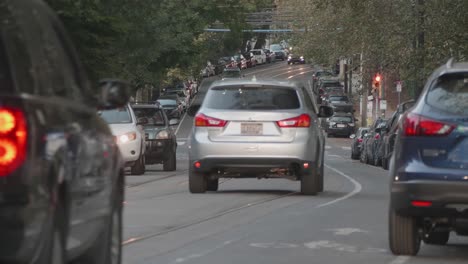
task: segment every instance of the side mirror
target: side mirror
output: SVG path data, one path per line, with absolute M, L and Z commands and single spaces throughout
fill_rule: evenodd
M 125 82 L 120 80 L 108 79 L 104 79 L 99 82 L 99 86 L 100 98 L 99 107 L 101 109 L 111 109 L 123 107 L 127 104 L 130 98 L 130 89 L 129 84 Z
M 334 112 L 332 107 L 326 106 L 322 106 L 324 105 L 320 106 L 319 111 L 318 117 L 323 118 L 327 118 L 332 116 Z
M 351 134 L 350 137 L 352 139 L 356 138 L 356 135 L 355 134 Z
M 148 119 L 145 117 L 141 117 L 137 119 L 137 125 L 145 125 L 149 123 Z
M 169 125 L 172 126 L 178 125 L 179 123 L 179 119 L 170 119 L 169 121 Z
M 202 106 L 199 104 L 193 104 L 188 108 L 187 113 L 189 116 L 194 117 L 200 108 Z

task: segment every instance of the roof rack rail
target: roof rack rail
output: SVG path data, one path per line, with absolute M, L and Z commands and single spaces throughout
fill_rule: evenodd
M 453 57 L 451 58 L 447 61 L 446 66 L 448 68 L 452 68 L 455 60 Z

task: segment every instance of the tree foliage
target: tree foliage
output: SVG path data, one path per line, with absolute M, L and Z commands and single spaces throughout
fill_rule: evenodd
M 200 65 L 206 63 L 207 59 L 221 53 L 238 49 L 242 44 L 243 31 L 245 14 L 263 6 L 272 0 L 243 0 L 237 1 L 227 0 L 140 0 L 136 1 L 120 0 L 46 0 L 51 7 L 56 10 L 68 29 L 90 74 L 93 79 L 111 76 L 117 76 L 131 81 L 137 86 L 149 83 L 159 83 L 166 78 L 168 72 L 185 72 L 189 75 L 199 71 Z M 204 29 L 215 22 L 221 22 L 231 29 L 231 33 L 220 35 L 205 33 Z

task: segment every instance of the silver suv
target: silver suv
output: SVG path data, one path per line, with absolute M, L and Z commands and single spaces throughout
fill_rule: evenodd
M 244 80 L 240 79 L 213 83 L 207 93 L 202 105 L 192 105 L 189 110 L 189 115 L 195 116 L 194 126 L 188 141 L 189 147 L 189 190 L 193 193 L 201 193 L 218 190 L 218 178 L 284 178 L 301 181 L 301 193 L 308 195 L 314 195 L 323 190 L 324 153 L 325 137 L 320 125 L 319 118 L 325 118 L 333 115 L 333 110 L 327 106 L 317 106 L 305 88 L 294 83 L 262 80 Z

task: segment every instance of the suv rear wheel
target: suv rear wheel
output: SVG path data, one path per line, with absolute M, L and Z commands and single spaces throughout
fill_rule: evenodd
M 417 222 L 415 217 L 399 215 L 394 209 L 390 209 L 389 216 L 389 238 L 390 248 L 393 254 L 398 255 L 411 255 L 413 256 L 417 254 L 420 248 L 421 241 L 418 230 Z
M 320 190 L 319 191 L 320 180 L 320 176 L 317 169 L 313 169 L 310 175 L 302 175 L 301 180 L 301 193 L 304 195 L 316 195 Z
M 207 190 L 207 177 L 208 176 L 203 173 L 199 173 L 195 172 L 191 169 L 189 171 L 189 189 L 191 193 L 205 193 Z
M 166 171 L 175 171 L 176 169 L 176 149 L 174 148 L 169 154 L 167 159 L 163 162 L 163 170 Z

